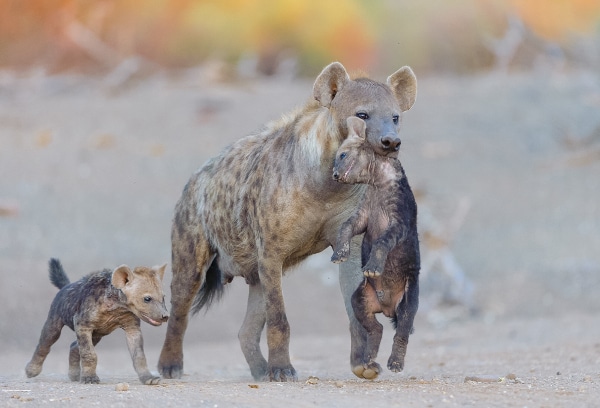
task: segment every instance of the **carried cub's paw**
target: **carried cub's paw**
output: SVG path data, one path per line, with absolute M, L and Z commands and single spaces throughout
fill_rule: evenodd
M 378 264 L 377 262 L 372 262 L 370 259 L 365 266 L 362 268 L 364 276 L 373 278 L 381 276 L 381 274 L 383 270 L 383 265 Z
M 343 245 L 339 245 L 335 247 L 338 249 L 335 249 L 333 254 L 331 258 L 331 262 L 338 264 L 347 260 L 349 255 L 349 243 L 344 243 Z
M 380 272 L 376 270 L 371 270 L 367 268 L 363 268 L 363 273 L 365 277 L 376 278 L 380 276 L 381 276 L 381 272 Z
M 340 253 L 340 251 L 335 251 L 331 258 L 331 262 L 338 264 L 346 261 L 348 257 L 347 254 Z
M 370 362 L 363 364 L 355 366 L 352 369 L 353 373 L 358 377 L 370 380 L 373 380 L 378 377 L 378 376 L 381 371 L 381 366 L 374 361 L 370 361 Z

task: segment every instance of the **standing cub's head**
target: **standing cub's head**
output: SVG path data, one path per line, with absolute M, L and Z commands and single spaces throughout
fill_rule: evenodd
M 149 268 L 150 267 L 137 267 L 132 270 L 126 265 L 121 265 L 113 271 L 111 283 L 115 288 L 120 289 L 127 298 L 126 304 L 130 311 L 142 320 L 154 326 L 159 326 L 168 319 L 169 315 L 165 303 L 162 285 L 166 264 Z
M 382 156 L 376 153 L 371 144 L 367 142 L 365 133 L 366 129 L 365 121 L 353 116 L 347 118 L 348 137 L 340 146 L 336 154 L 333 170 L 333 179 L 342 183 L 351 184 L 361 183 L 374 185 L 388 181 L 396 178 L 397 174 L 390 160 L 397 160 L 392 158 Z
M 342 64 L 335 62 L 325 67 L 317 78 L 313 87 L 313 94 L 315 98 L 324 107 L 328 108 L 340 132 L 344 136 L 348 134 L 346 118 L 353 116 L 362 119 L 365 123 L 365 137 L 368 142 L 378 154 L 390 157 L 397 157 L 401 141 L 399 135 L 402 113 L 410 109 L 416 100 L 417 86 L 416 78 L 411 68 L 407 66 L 403 67 L 388 77 L 385 84 L 366 78 L 351 79 Z

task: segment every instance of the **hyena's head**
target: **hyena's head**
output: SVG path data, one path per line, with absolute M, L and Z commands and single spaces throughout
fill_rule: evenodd
M 348 134 L 346 119 L 351 116 L 355 116 L 365 121 L 366 125 L 366 140 L 378 154 L 390 157 L 397 157 L 401 141 L 399 135 L 402 116 L 402 112 L 409 110 L 413 105 L 416 99 L 417 85 L 416 77 L 409 66 L 403 67 L 388 77 L 385 84 L 366 78 L 351 79 L 342 64 L 335 62 L 326 67 L 316 79 L 313 89 L 314 98 L 323 106 L 328 108 L 340 132 L 344 136 Z
M 166 264 L 161 266 L 149 267 L 136 267 L 132 270 L 126 265 L 121 265 L 113 271 L 112 278 L 112 285 L 116 288 L 121 290 L 126 297 L 126 307 L 142 320 L 154 326 L 159 326 L 168 320 L 169 314 L 166 307 L 162 285 Z

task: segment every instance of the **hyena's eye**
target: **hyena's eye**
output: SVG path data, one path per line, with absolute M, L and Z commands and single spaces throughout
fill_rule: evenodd
M 152 301 L 152 297 L 150 296 L 145 296 L 143 299 L 145 303 L 150 303 Z
M 397 125 L 399 120 L 399 115 L 394 115 L 393 118 L 393 123 Z
M 356 115 L 356 117 L 361 118 L 359 119 L 365 120 L 369 119 L 369 115 L 367 113 L 363 112 L 357 112 Z
M 340 160 L 342 160 L 348 155 L 344 152 L 340 154 L 339 157 Z

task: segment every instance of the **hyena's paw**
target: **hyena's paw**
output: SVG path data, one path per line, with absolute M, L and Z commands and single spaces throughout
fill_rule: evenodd
M 374 361 L 370 361 L 370 362 L 359 365 L 352 367 L 353 372 L 357 377 L 366 379 L 373 380 L 378 377 L 378 376 L 381 371 L 381 366 Z
M 80 380 L 81 383 L 86 384 L 99 384 L 100 382 L 100 380 L 98 376 L 96 375 L 90 375 L 86 376 L 82 376 Z
M 42 366 L 37 364 L 31 363 L 31 362 L 26 365 L 25 371 L 28 378 L 31 378 L 36 376 L 40 374 L 42 370 Z
M 80 371 L 78 370 L 76 371 L 69 371 L 69 379 L 74 382 L 79 382 L 80 380 Z
M 297 376 L 296 371 L 291 365 L 287 367 L 273 367 L 269 368 L 268 373 L 265 377 L 265 381 L 278 382 L 293 382 L 297 381 Z
M 338 264 L 344 262 L 348 259 L 349 253 L 349 243 L 344 243 L 343 245 L 339 246 L 337 246 L 337 248 L 334 252 L 331 258 L 331 262 Z
M 404 367 L 404 356 L 395 356 L 393 355 L 389 358 L 387 366 L 390 371 L 395 372 L 397 373 L 402 371 Z
M 168 379 L 178 379 L 182 377 L 183 373 L 183 355 L 182 353 L 172 356 L 167 354 L 163 351 L 160 357 L 158 365 L 158 370 L 162 377 Z
M 140 375 L 140 380 L 143 384 L 148 385 L 156 385 L 160 383 L 161 377 L 153 375 L 150 372 L 149 374 L 141 376 Z

